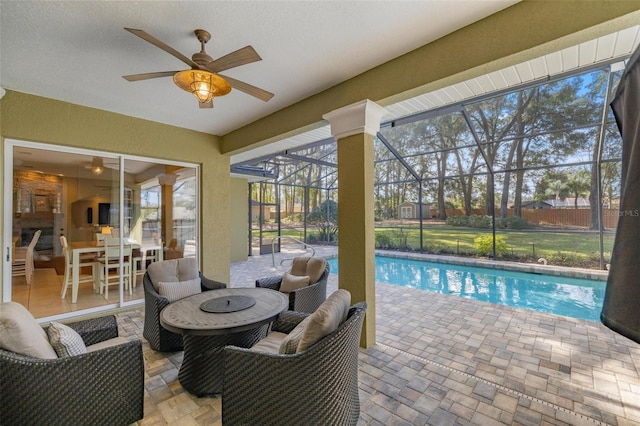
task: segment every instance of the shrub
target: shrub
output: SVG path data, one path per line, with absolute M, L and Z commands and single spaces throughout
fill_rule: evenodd
M 496 218 L 496 226 L 502 228 L 518 229 L 522 229 L 529 228 L 530 224 L 528 220 L 524 218 L 517 216 L 511 216 L 504 219 L 500 219 Z
M 446 220 L 446 224 L 452 226 L 469 226 L 469 217 L 467 216 L 448 216 Z
M 391 248 L 391 240 L 390 236 L 386 233 L 376 233 L 375 236 L 375 244 L 376 248 L 384 249 Z
M 469 217 L 469 227 L 478 228 L 491 228 L 492 226 L 492 220 L 491 216 L 483 215 L 485 216 L 479 215 L 472 215 L 470 216 Z
M 493 253 L 493 237 L 490 235 L 486 236 L 478 237 L 474 239 L 474 247 L 480 255 L 486 256 Z M 508 249 L 506 242 L 502 236 L 496 236 L 495 243 L 496 256 L 503 256 L 507 253 Z
M 405 250 L 409 247 L 407 242 L 408 238 L 408 234 L 404 230 L 400 228 L 399 230 L 395 230 L 394 235 L 396 249 L 397 248 L 401 250 Z
M 547 259 L 550 263 L 557 264 L 565 266 L 575 266 L 579 265 L 579 256 L 576 255 L 576 253 L 562 252 L 558 250 L 558 251 L 548 256 Z

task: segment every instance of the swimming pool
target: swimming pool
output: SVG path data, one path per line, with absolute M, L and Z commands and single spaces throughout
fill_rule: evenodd
M 376 281 L 384 283 L 470 298 L 482 301 L 593 321 L 599 321 L 604 295 L 606 283 L 602 281 L 597 281 L 483 268 L 388 257 L 376 256 Z M 331 271 L 337 273 L 338 269 L 337 259 L 330 259 Z

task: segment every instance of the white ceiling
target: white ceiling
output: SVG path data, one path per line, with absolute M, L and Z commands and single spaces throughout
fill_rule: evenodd
M 218 135 L 222 135 L 354 76 L 513 4 L 517 0 L 395 1 L 138 1 L 2 1 L 0 5 L 0 87 Z M 124 27 L 142 29 L 187 56 L 199 51 L 199 44 L 192 31 L 198 28 L 206 29 L 213 35 L 205 50 L 215 58 L 251 44 L 262 57 L 262 61 L 229 70 L 224 73 L 274 93 L 275 97 L 266 103 L 238 91 L 214 100 L 214 109 L 199 109 L 195 98 L 175 86 L 169 77 L 132 83 L 122 79 L 123 75 L 149 72 L 187 69 L 183 63 L 167 53 L 126 31 Z
M 619 58 L 626 58 L 640 45 L 640 24 L 589 41 L 484 75 L 408 99 L 385 107 L 388 112 L 382 119 L 383 122 L 388 122 L 438 108 L 536 81 L 543 81 L 548 78 L 567 73 L 583 68 L 615 61 Z M 331 138 L 330 125 L 320 127 L 273 143 L 231 156 L 231 165 L 271 155 L 319 141 Z

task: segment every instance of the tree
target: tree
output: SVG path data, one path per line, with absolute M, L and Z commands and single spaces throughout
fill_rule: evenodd
M 560 200 L 562 191 L 566 190 L 567 189 L 567 185 L 563 182 L 560 180 L 556 180 L 549 183 L 547 188 L 545 192 L 546 195 L 554 197 L 555 200 Z
M 327 199 L 321 203 L 308 214 L 307 221 L 318 229 L 320 234 L 320 240 L 329 242 L 337 240 L 336 239 L 338 228 L 338 210 L 337 202 Z
M 574 208 L 577 209 L 578 207 L 578 198 L 582 197 L 588 194 L 591 187 L 590 174 L 587 170 L 579 170 L 570 176 L 566 184 L 566 187 L 570 194 L 574 195 Z

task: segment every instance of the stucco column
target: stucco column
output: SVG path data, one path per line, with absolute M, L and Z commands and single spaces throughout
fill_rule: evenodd
M 332 135 L 336 138 L 338 151 L 338 205 L 339 287 L 351 291 L 352 303 L 366 301 L 368 305 L 361 341 L 361 346 L 366 348 L 375 345 L 375 244 L 374 221 L 374 158 L 373 139 L 380 127 L 380 121 L 386 110 L 368 99 L 360 102 L 346 106 L 323 115 L 324 119 L 330 122 Z

